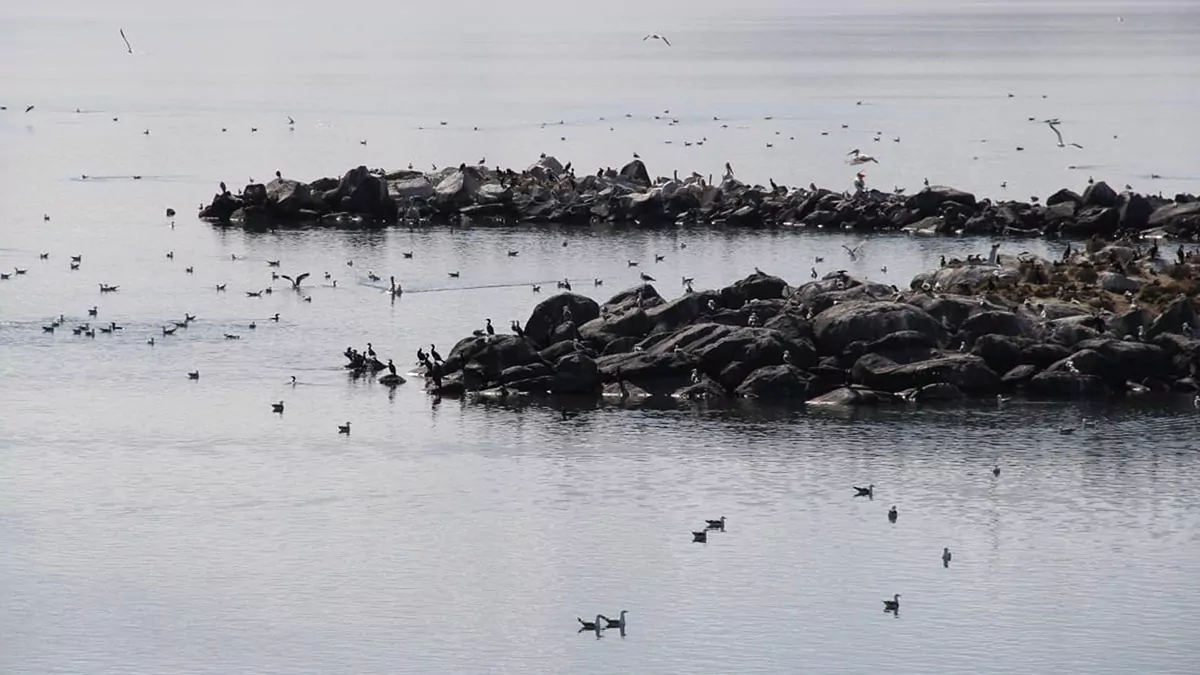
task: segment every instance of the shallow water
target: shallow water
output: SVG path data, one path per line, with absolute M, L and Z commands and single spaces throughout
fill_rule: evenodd
M 1025 114 L 1062 116 L 1078 134 L 1117 132 L 1132 146 L 1087 148 L 1096 176 L 1148 189 L 1138 174 L 1188 175 L 1197 144 L 1183 111 L 1194 110 L 1197 14 L 1188 4 L 982 3 L 840 3 L 837 15 L 803 3 L 659 3 L 631 12 L 621 3 L 583 14 L 565 4 L 459 2 L 469 20 L 386 3 L 340 12 L 305 1 L 281 7 L 216 2 L 170 9 L 148 3 L 0 7 L 0 56 L 10 67 L 0 120 L 0 267 L 30 270 L 0 284 L 0 665 L 3 673 L 619 672 L 660 673 L 854 672 L 1181 673 L 1194 672 L 1200 511 L 1200 417 L 1183 399 L 1078 407 L 1044 404 L 888 411 L 856 416 L 745 406 L 625 410 L 586 406 L 567 422 L 551 407 L 432 402 L 414 379 L 394 391 L 344 375 L 340 351 L 369 342 L 408 371 L 419 344 L 449 346 L 491 317 L 500 330 L 532 309 L 531 283 L 570 277 L 577 290 L 601 300 L 651 273 L 664 296 L 678 296 L 683 275 L 710 289 L 763 269 L 797 283 L 838 268 L 900 285 L 946 256 L 987 251 L 987 240 L 871 237 L 856 262 L 840 248 L 863 240 L 835 233 L 521 228 L 243 232 L 194 222 L 189 206 L 209 197 L 220 179 L 338 174 L 353 164 L 454 163 L 477 156 L 520 167 L 545 150 L 583 166 L 621 163 L 636 149 L 655 171 L 718 171 L 727 158 L 753 179 L 848 184 L 843 155 L 854 142 L 889 160 L 870 168 L 871 181 L 917 187 L 923 176 L 992 194 L 1005 178 L 1016 197 L 1083 182 Z M 92 305 L 125 330 L 90 340 L 40 328 L 62 312 L 74 326 Z M 999 151 L 972 163 L 961 141 L 986 135 L 1031 143 L 1019 160 Z M 272 283 L 266 260 L 282 259 L 281 274 L 311 272 L 304 294 L 244 295 Z M 629 609 L 629 631 L 575 634 L 576 618 Z M 398 276 L 408 292 L 393 304 L 366 272 Z M 730 530 L 694 545 L 688 532 L 723 514 Z M 767 150 L 766 115 L 797 142 Z M 638 40 L 647 31 L 667 32 L 675 47 L 652 50 Z M 1044 241 L 1017 241 L 1002 250 L 1054 254 Z M 160 327 L 188 312 L 199 320 L 167 338 Z M 882 614 L 881 598 L 902 594 L 900 617 Z M 853 499 L 851 484 L 876 484 L 876 500 Z M 866 127 L 903 138 L 876 150 Z M 681 123 L 668 129 L 650 116 L 669 107 Z M 684 150 L 677 141 L 699 135 L 720 140 Z M 117 27 L 124 27 L 138 54 L 122 54 Z M 712 115 L 732 120 L 726 137 L 713 130 Z M 1168 193 L 1189 184 L 1157 180 Z

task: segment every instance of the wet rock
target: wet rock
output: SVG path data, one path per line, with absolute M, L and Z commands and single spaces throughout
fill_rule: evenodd
M 803 400 L 809 396 L 810 391 L 809 382 L 810 378 L 797 368 L 789 365 L 765 366 L 755 370 L 744 379 L 735 391 L 735 395 L 745 398 L 768 399 L 790 399 Z
M 646 186 L 651 185 L 651 179 L 645 166 L 640 159 L 636 159 L 625 165 L 620 171 L 620 177 L 624 180 L 635 185 Z
M 497 335 L 490 337 L 473 337 L 462 340 L 452 349 L 445 361 L 444 372 L 449 375 L 469 365 L 476 366 L 485 383 L 498 382 L 502 372 L 513 367 L 526 365 L 541 360 L 530 342 L 517 336 L 505 335 Z
M 1002 387 L 1009 388 L 1025 387 L 1029 382 L 1040 371 L 1037 366 L 1030 364 L 1023 364 L 1014 367 L 1005 373 L 1001 380 Z
M 807 401 L 807 405 L 821 407 L 842 407 L 873 406 L 893 402 L 896 398 L 889 394 L 856 387 L 843 387 L 831 391 Z
M 1173 203 L 1155 209 L 1148 219 L 1148 226 L 1152 228 L 1159 228 L 1172 236 L 1189 237 L 1200 233 L 1200 201 L 1194 201 L 1189 203 Z

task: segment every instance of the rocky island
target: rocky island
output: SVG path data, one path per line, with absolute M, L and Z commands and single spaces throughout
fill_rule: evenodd
M 199 217 L 215 223 L 262 227 L 284 224 L 352 224 L 385 225 L 395 223 L 557 223 L 561 224 L 628 223 L 644 225 L 687 224 L 739 227 L 789 226 L 872 232 L 902 231 L 917 234 L 952 234 L 1005 236 L 1113 237 L 1119 234 L 1184 239 L 1200 238 L 1200 202 L 1194 195 L 1141 195 L 1128 188 L 1119 193 L 1103 182 L 1090 182 L 1081 194 L 1063 188 L 1043 199 L 991 201 L 951 187 L 931 186 L 911 195 L 869 189 L 860 181 L 853 193 L 827 190 L 811 184 L 806 188 L 742 183 L 730 170 L 718 181 L 697 174 L 652 178 L 640 159 L 617 169 L 609 168 L 582 175 L 548 155 L 521 171 L 466 165 L 426 173 L 410 170 L 390 172 L 357 167 L 338 178 L 323 178 L 307 183 L 278 176 L 267 184 L 251 183 L 235 194 L 223 186 L 207 206 L 201 205 Z
M 760 270 L 726 288 L 691 292 L 668 301 L 650 284 L 619 292 L 602 305 L 579 294 L 561 293 L 538 303 L 523 326 L 513 321 L 513 335 L 487 335 L 483 330 L 460 341 L 443 362 L 427 361 L 427 369 L 438 371 L 426 386 L 437 395 L 471 394 L 497 399 L 554 394 L 627 399 L 662 397 L 715 400 L 738 397 L 806 402 L 810 405 L 871 405 L 895 401 L 942 401 L 1012 395 L 1051 399 L 1113 397 L 1154 392 L 1196 393 L 1200 388 L 1200 343 L 1196 312 L 1200 253 L 1128 240 L 1107 242 L 1095 236 L 1077 250 L 1068 244 L 1059 260 L 998 252 L 951 261 L 915 277 L 907 290 L 837 273 L 796 286 Z

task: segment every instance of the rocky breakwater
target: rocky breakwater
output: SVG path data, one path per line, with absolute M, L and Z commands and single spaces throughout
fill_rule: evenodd
M 836 273 L 797 287 L 761 271 L 722 289 L 690 292 L 668 301 L 650 284 L 620 292 L 601 305 L 584 296 L 565 292 L 538 303 L 523 328 L 514 321 L 514 335 L 476 335 L 460 341 L 443 364 L 438 395 L 474 394 L 496 399 L 557 394 L 634 400 L 655 397 L 716 400 L 732 398 L 770 399 L 830 405 L 904 404 L 1014 395 L 1042 398 L 1113 397 L 1152 392 L 1197 392 L 1200 373 L 1197 304 L 1200 253 L 1177 250 L 1173 257 L 1129 242 L 1106 243 L 1095 239 L 1081 252 L 1068 247 L 1060 261 L 1023 254 L 956 260 L 914 278 L 908 290 Z
M 290 222 L 390 224 L 400 221 L 442 223 L 566 223 L 708 224 L 741 227 L 795 226 L 868 232 L 901 231 L 917 234 L 955 234 L 1090 237 L 1132 233 L 1188 239 L 1200 237 L 1200 202 L 1194 195 L 1148 196 L 1128 190 L 1118 193 L 1103 182 L 1090 183 L 1081 194 L 1064 189 L 1032 202 L 979 199 L 975 195 L 949 187 L 931 186 L 911 195 L 877 191 L 858 184 L 854 192 L 831 191 L 810 184 L 807 188 L 743 183 L 731 171 L 717 181 L 699 174 L 653 178 L 640 160 L 582 175 L 552 157 L 544 156 L 523 171 L 464 165 L 430 172 L 370 170 L 361 165 L 339 178 L 324 178 L 308 183 L 278 177 L 267 184 L 251 183 L 235 194 L 223 188 L 200 212 L 201 218 L 215 222 L 263 226 Z

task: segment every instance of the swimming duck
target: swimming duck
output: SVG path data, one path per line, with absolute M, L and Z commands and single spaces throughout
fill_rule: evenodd
M 994 477 L 999 477 L 1001 473 L 1001 470 L 997 462 L 992 469 L 992 473 Z
M 712 530 L 716 530 L 725 531 L 725 526 L 726 518 L 727 517 L 723 516 L 716 520 L 706 520 L 706 524 L 708 529 Z
M 707 539 L 707 531 L 692 531 L 693 538 L 693 542 L 706 543 Z
M 350 434 L 350 423 L 349 421 L 344 425 L 338 425 L 338 433 L 348 435 Z
M 869 484 L 866 488 L 855 486 L 852 487 L 856 492 L 855 496 L 864 496 L 873 497 L 873 484 Z
M 581 618 L 577 617 L 578 622 L 582 625 L 580 630 L 591 630 L 598 631 L 603 630 L 603 618 L 601 615 L 597 615 L 594 621 L 585 621 Z
M 894 594 L 893 599 L 889 600 L 885 599 L 882 601 L 884 605 L 884 612 L 897 612 L 899 608 L 899 602 L 900 594 Z
M 198 370 L 187 373 L 190 380 L 198 380 L 200 376 L 200 374 Z
M 284 403 L 282 400 L 277 403 L 272 403 L 272 409 L 274 413 L 283 413 L 284 409 Z
M 606 628 L 613 628 L 624 629 L 626 626 L 626 615 L 629 610 L 621 610 L 619 618 L 615 620 L 602 615 L 601 616 L 606 623 Z

